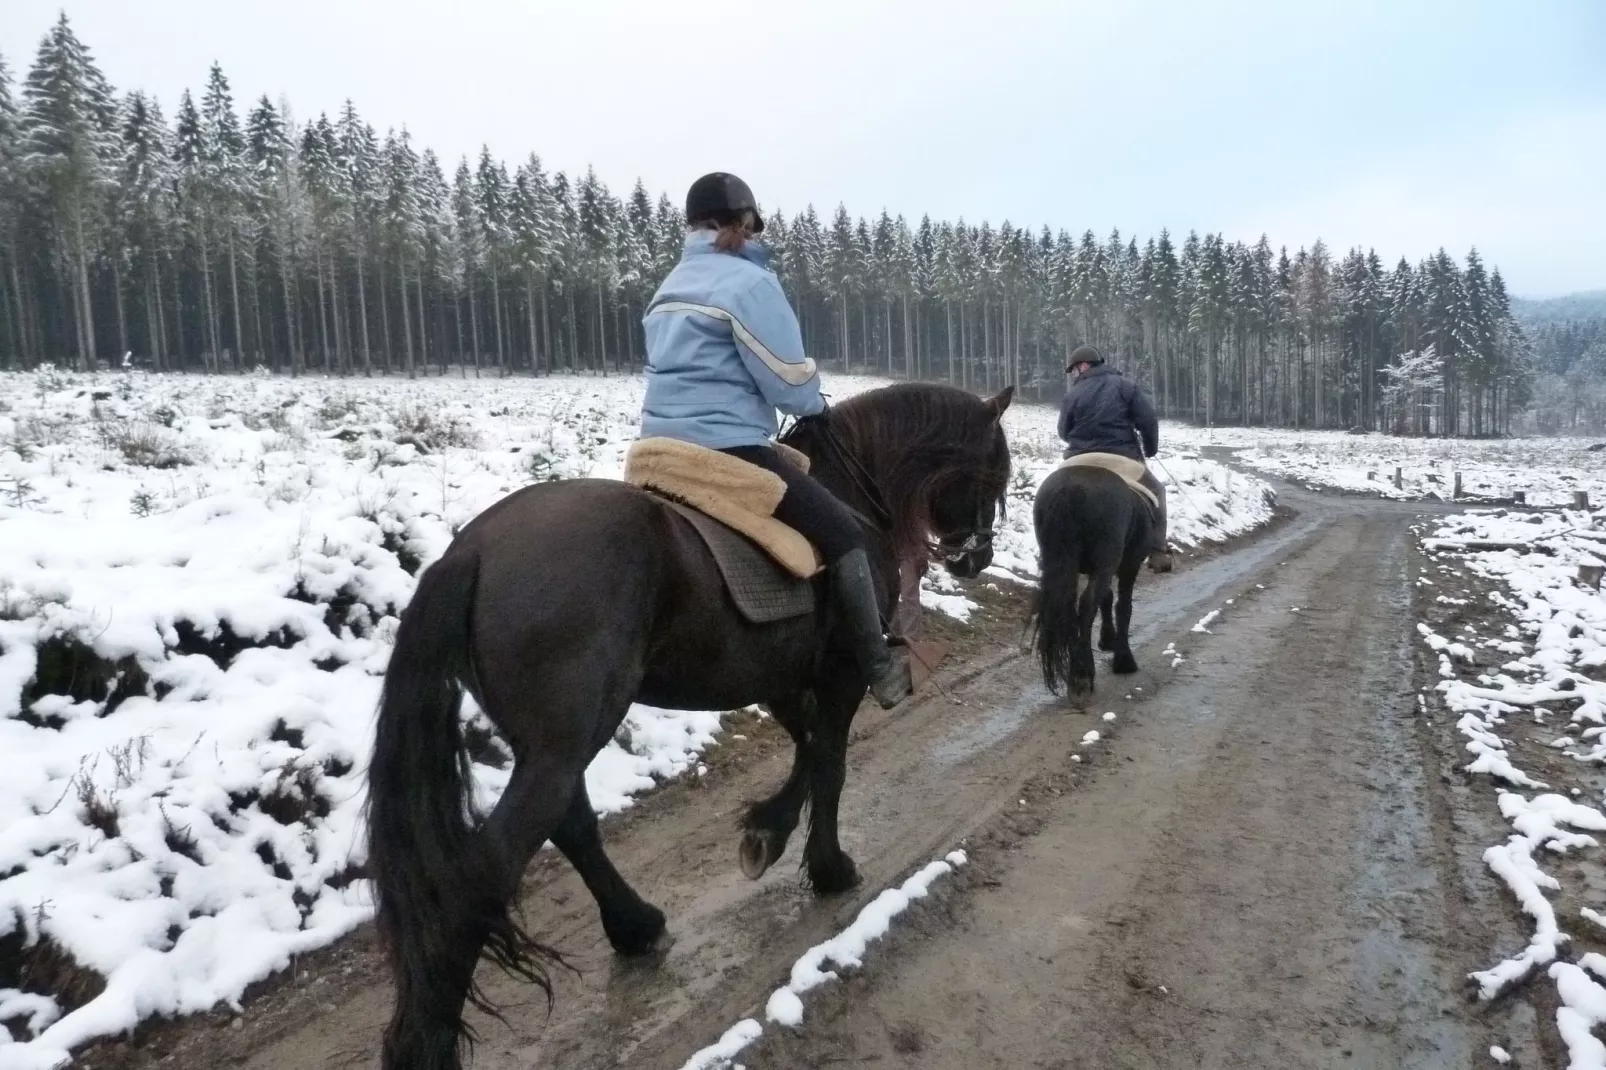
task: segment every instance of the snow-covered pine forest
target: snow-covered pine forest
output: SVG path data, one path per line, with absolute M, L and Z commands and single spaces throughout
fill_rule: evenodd
M 349 102 L 337 115 L 297 120 L 284 100 L 236 104 L 224 72 L 214 65 L 200 94 L 184 93 L 170 119 L 147 93 L 114 91 L 64 16 L 46 33 L 18 90 L 0 60 L 0 368 L 132 359 L 155 369 L 426 374 L 453 366 L 502 372 L 627 371 L 641 361 L 640 311 L 680 248 L 679 192 L 613 194 L 595 173 L 548 172 L 534 153 L 511 166 L 488 153 L 451 165 L 398 129 L 379 134 Z M 769 204 L 769 239 L 813 353 L 839 370 L 944 379 L 983 390 L 1008 381 L 1056 391 L 1066 350 L 1083 340 L 1099 344 L 1151 384 L 1164 415 L 1203 422 L 1471 435 L 1527 429 L 1582 431 L 1606 425 L 1606 336 L 1596 331 L 1583 346 L 1534 345 L 1514 316 L 1502 277 L 1472 252 L 1388 265 L 1375 250 L 1332 251 L 1321 239 L 1295 251 L 1213 234 L 1097 237 L 1003 223 L 853 217 L 846 208 L 790 214 Z

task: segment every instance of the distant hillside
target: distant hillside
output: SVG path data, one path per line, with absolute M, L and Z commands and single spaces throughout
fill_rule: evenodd
M 1606 319 L 1606 290 L 1595 290 L 1571 294 L 1556 298 L 1543 300 L 1535 300 L 1513 297 L 1511 301 L 1512 310 L 1518 320 L 1527 325 Z

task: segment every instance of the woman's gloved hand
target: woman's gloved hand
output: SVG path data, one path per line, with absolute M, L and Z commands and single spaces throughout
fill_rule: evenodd
M 829 401 L 822 398 L 822 409 L 818 413 L 808 416 L 799 418 L 797 422 L 801 425 L 808 424 L 824 427 L 829 425 L 831 409 Z

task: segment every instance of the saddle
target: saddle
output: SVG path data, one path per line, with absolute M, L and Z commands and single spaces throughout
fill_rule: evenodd
M 1059 467 L 1092 467 L 1101 468 L 1117 475 L 1137 494 L 1147 503 L 1152 514 L 1159 508 L 1158 498 L 1151 489 L 1142 484 L 1141 479 L 1148 472 L 1144 463 L 1118 454 L 1094 452 L 1075 454 L 1064 460 Z
M 816 610 L 813 579 L 823 568 L 817 551 L 801 533 L 775 519 L 773 513 L 785 492 L 785 482 L 773 473 L 718 451 L 667 438 L 648 438 L 635 441 L 627 451 L 623 480 L 659 498 L 696 531 L 713 557 L 736 610 L 750 623 L 765 624 L 800 617 Z M 789 461 L 807 472 L 808 457 L 777 443 L 776 448 Z

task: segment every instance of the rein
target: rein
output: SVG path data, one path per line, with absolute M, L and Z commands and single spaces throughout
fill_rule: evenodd
M 891 514 L 878 487 L 861 461 L 844 447 L 828 421 L 819 421 L 816 426 L 822 443 L 832 451 L 839 466 L 850 481 L 879 517 L 879 521 L 871 521 L 870 526 L 885 533 L 890 528 L 892 521 Z
M 882 493 L 862 461 L 844 446 L 827 419 L 814 421 L 814 427 L 822 444 L 831 452 L 835 461 L 849 481 L 879 517 L 878 522 L 852 509 L 871 529 L 885 533 L 891 528 L 892 518 Z M 979 508 L 975 526 L 963 534 L 963 540 L 953 544 L 947 539 L 926 542 L 928 555 L 951 563 L 991 546 L 996 533 L 994 529 L 983 526 Z

